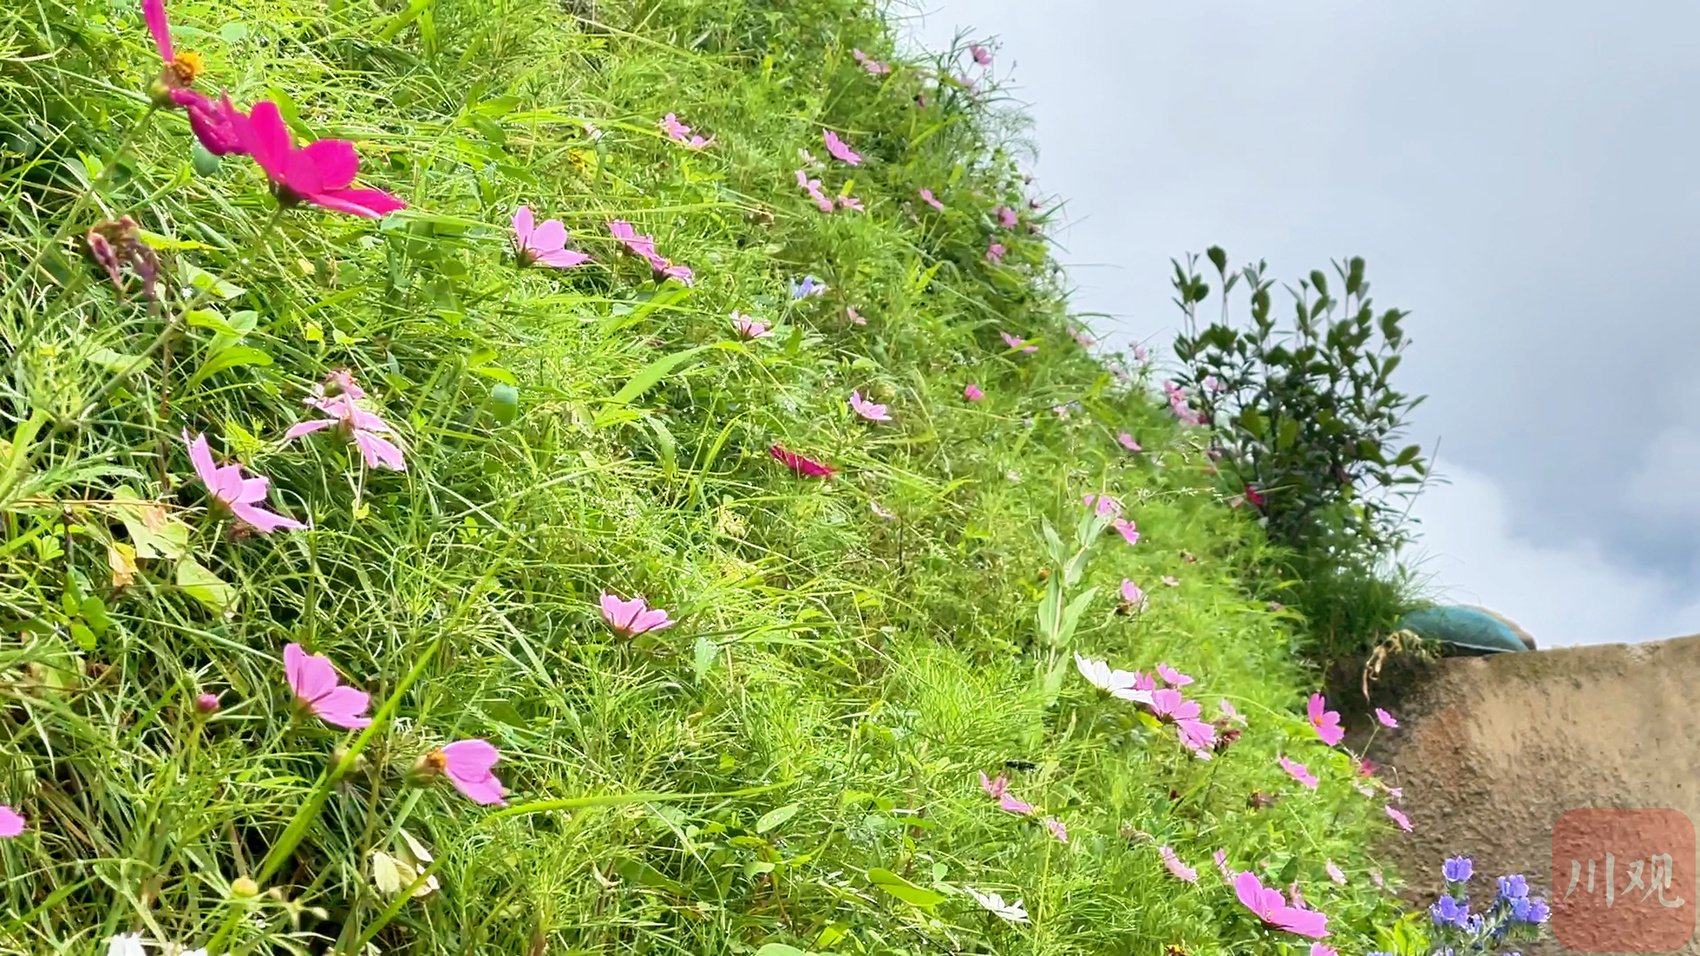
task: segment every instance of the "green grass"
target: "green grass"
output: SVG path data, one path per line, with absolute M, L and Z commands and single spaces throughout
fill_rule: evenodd
M 118 931 L 230 952 L 504 953 L 740 953 L 774 943 L 841 953 L 1302 952 L 1301 944 L 1255 926 L 1209 863 L 1217 847 L 1328 911 L 1341 950 L 1361 953 L 1399 911 L 1369 880 L 1381 805 L 1352 790 L 1352 761 L 1309 733 L 1288 621 L 1247 596 L 1237 569 L 1264 545 L 1250 519 L 1223 506 L 1196 447 L 1109 351 L 1080 348 L 1042 235 L 1009 234 L 1002 268 L 984 261 L 999 202 L 1028 211 L 1005 135 L 1020 117 L 935 81 L 939 63 L 905 62 L 886 80 L 862 72 L 850 49 L 893 58 L 890 24 L 857 0 L 607 2 L 585 23 L 553 0 L 170 1 L 178 45 L 206 55 L 200 88 L 282 103 L 298 135 L 356 140 L 365 183 L 396 191 L 412 208 L 378 224 L 303 207 L 280 216 L 254 164 L 238 156 L 197 175 L 182 112 L 146 110 L 157 59 L 132 3 L 36 0 L 0 10 L 0 336 L 6 355 L 0 452 L 0 800 L 27 814 L 28 832 L 0 845 L 0 952 L 92 952 Z M 1132 669 L 1167 661 L 1194 675 L 1208 716 L 1225 697 L 1250 717 L 1245 737 L 1209 763 L 1073 674 L 1074 650 Z M 330 434 L 281 445 L 312 383 L 351 367 L 407 446 L 407 473 L 370 472 Z M 1084 493 L 1120 494 L 1144 538 L 1102 537 L 1069 597 L 1099 587 L 1066 645 L 1052 645 L 1035 625 L 1054 568 L 1040 526 L 1075 527 Z M 177 435 L 187 428 L 275 483 L 271 504 L 312 529 L 243 538 L 209 510 Z M 373 698 L 373 730 L 348 735 L 292 711 L 279 656 L 290 640 L 327 655 Z M 163 305 L 116 296 L 79 241 L 96 220 L 127 212 L 151 233 L 168 277 Z M 492 811 L 408 775 L 429 748 L 470 736 L 499 745 L 511 807 Z M 505 226 L 518 202 L 562 219 L 596 264 L 565 274 L 513 268 Z M 822 175 L 831 194 L 850 178 L 868 213 L 820 214 L 793 182 L 800 147 L 822 158 L 821 127 L 839 128 L 866 160 Z M 395 902 L 372 886 L 372 850 L 400 854 L 403 828 L 435 852 L 439 893 Z M 698 275 L 695 288 L 657 287 L 606 236 L 612 218 L 629 219 Z M 611 636 L 595 611 L 601 591 L 645 595 L 681 623 L 633 641 Z M 994 806 L 976 780 L 1009 762 L 1013 789 L 1068 825 L 1069 844 Z M 792 477 L 766 454 L 776 440 L 842 469 L 830 483 Z M 966 885 L 1025 899 L 1031 924 L 1007 925 L 976 906 Z M 716 141 L 691 154 L 656 130 L 669 111 Z M 858 422 L 844 404 L 853 387 L 891 405 L 895 423 Z M 734 342 L 731 310 L 780 323 L 772 340 Z M 1325 779 L 1314 794 L 1280 774 L 1276 753 L 1294 754 Z M 1115 614 L 1113 591 L 1126 576 L 1151 594 L 1144 614 Z M 1166 874 L 1157 847 L 1170 844 L 1201 873 L 1195 888 Z M 789 285 L 808 272 L 827 280 L 828 295 L 792 302 Z M 201 691 L 222 693 L 223 710 L 208 720 L 193 707 Z M 1039 342 L 1033 355 L 1006 350 L 1000 330 Z M 1148 449 L 1130 457 L 1113 440 L 1125 429 Z M 948 205 L 938 214 L 915 198 L 924 185 Z M 133 581 L 111 568 L 139 546 Z M 1351 877 L 1343 888 L 1323 876 L 1329 858 Z

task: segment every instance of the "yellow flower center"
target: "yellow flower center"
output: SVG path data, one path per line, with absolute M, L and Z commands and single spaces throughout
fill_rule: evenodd
M 185 51 L 177 54 L 167 68 L 172 80 L 179 87 L 190 87 L 196 78 L 204 72 L 205 65 L 201 55 L 193 51 Z
M 446 768 L 446 756 L 442 750 L 438 749 L 429 752 L 426 756 L 425 761 L 427 765 L 434 771 L 441 772 Z

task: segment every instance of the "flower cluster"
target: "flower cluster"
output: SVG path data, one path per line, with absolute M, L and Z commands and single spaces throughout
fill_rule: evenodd
M 1460 952 L 1495 953 L 1504 944 L 1531 941 L 1539 937 L 1539 927 L 1550 918 L 1550 907 L 1542 898 L 1531 896 L 1527 880 L 1522 874 L 1498 877 L 1494 894 L 1484 907 L 1472 911 L 1468 885 L 1474 876 L 1474 863 L 1469 857 L 1459 856 L 1445 860 L 1441 869 L 1447 890 L 1428 908 L 1436 939 L 1436 953 Z

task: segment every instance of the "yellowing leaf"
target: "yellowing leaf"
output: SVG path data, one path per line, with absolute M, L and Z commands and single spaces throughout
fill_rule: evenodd
M 140 559 L 163 558 L 182 558 L 188 554 L 190 531 L 187 525 L 175 517 L 160 503 L 139 498 L 129 486 L 118 486 L 113 495 L 113 510 L 128 532 L 134 548 L 134 557 Z
M 108 544 L 108 563 L 111 570 L 113 587 L 122 589 L 133 583 L 138 569 L 136 551 L 130 544 L 114 541 Z

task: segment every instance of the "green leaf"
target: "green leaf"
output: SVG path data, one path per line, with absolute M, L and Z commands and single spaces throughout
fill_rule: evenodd
M 1058 634 L 1053 643 L 1061 645 L 1066 644 L 1078 625 L 1079 620 L 1099 589 L 1096 585 L 1080 593 L 1064 609 Z
M 719 648 L 716 642 L 705 635 L 699 635 L 695 641 L 693 659 L 693 671 L 695 680 L 700 683 L 707 675 L 718 655 Z
M 930 908 L 948 899 L 945 895 L 935 891 L 917 886 L 898 875 L 886 869 L 876 868 L 867 872 L 868 879 L 875 887 L 907 903 L 924 908 Z
M 814 956 L 814 954 L 783 943 L 766 943 L 756 951 L 755 956 Z
M 254 347 L 237 345 L 222 349 L 208 358 L 188 381 L 185 388 L 189 390 L 193 390 L 211 376 L 219 372 L 243 366 L 268 366 L 273 364 L 273 358 L 267 353 Z
M 661 356 L 639 371 L 609 400 L 603 411 L 598 413 L 594 421 L 596 428 L 605 427 L 616 420 L 613 413 L 635 401 L 677 367 L 693 359 L 705 351 L 719 346 L 713 343 Z
M 216 614 L 223 616 L 233 614 L 238 595 L 235 588 L 224 582 L 213 573 L 188 556 L 178 560 L 176 575 L 176 585 Z
M 113 493 L 113 511 L 124 525 L 134 547 L 136 559 L 163 558 L 182 559 L 189 553 L 190 530 L 188 525 L 173 515 L 161 503 L 140 499 L 134 490 L 127 485 L 120 485 Z
M 759 818 L 755 825 L 755 832 L 759 834 L 765 834 L 793 818 L 801 810 L 800 803 L 791 803 L 769 811 Z

